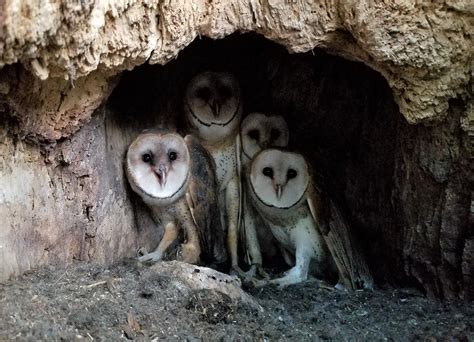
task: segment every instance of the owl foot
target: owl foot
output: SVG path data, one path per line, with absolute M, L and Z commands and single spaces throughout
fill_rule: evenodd
M 253 278 L 247 285 L 247 286 L 255 288 L 261 288 L 269 285 L 270 284 L 270 280 L 268 279 L 259 279 Z
M 189 243 L 185 243 L 187 244 L 181 244 L 181 250 L 178 254 L 178 260 L 181 261 L 192 264 L 198 264 L 200 259 L 199 260 L 200 254 L 200 249 L 198 246 L 197 248 L 195 244 Z
M 341 291 L 348 291 L 348 290 L 345 285 L 341 282 L 339 281 L 335 286 L 334 284 L 333 289 Z
M 254 287 L 254 280 L 269 280 L 270 278 L 269 274 L 266 272 L 260 264 L 253 264 L 247 272 L 244 272 L 244 276 L 242 279 L 243 284 L 248 285 L 246 286 Z
M 305 283 L 317 283 L 318 288 L 324 289 L 330 291 L 347 291 L 347 288 L 340 282 L 339 282 L 335 285 L 333 285 L 324 280 L 319 279 L 311 276 Z
M 303 272 L 301 272 L 300 268 L 295 266 L 286 272 L 285 272 L 283 277 L 278 278 L 270 280 L 269 283 L 275 285 L 280 289 L 284 289 L 286 287 L 290 285 L 297 284 L 308 280 L 307 274 Z
M 162 253 L 158 252 L 151 252 L 153 253 L 148 253 L 143 255 L 143 256 L 138 257 L 138 261 L 143 263 L 150 264 L 155 263 L 161 260 L 162 258 Z
M 270 277 L 268 273 L 263 269 L 262 265 L 258 264 L 253 264 L 251 268 L 255 268 L 256 270 L 256 274 L 263 279 L 266 280 L 270 279 Z
M 314 285 L 318 288 L 323 289 L 330 291 L 335 291 L 342 290 L 336 286 L 330 284 L 323 280 L 313 277 L 308 278 L 310 279 L 296 281 L 294 280 L 289 279 L 285 279 L 285 277 L 277 279 L 271 280 L 270 279 L 269 283 L 275 285 L 281 290 L 285 289 L 286 287 L 290 285 L 301 284 L 309 285 L 310 284 L 316 284 Z
M 243 271 L 239 266 L 235 265 L 233 266 L 232 266 L 229 272 L 230 275 L 235 275 L 239 277 L 240 279 L 244 279 L 246 276 L 246 272 Z
M 137 260 L 140 257 L 146 255 L 144 254 L 148 254 L 148 250 L 147 248 L 142 246 L 143 247 L 139 247 L 136 252 Z

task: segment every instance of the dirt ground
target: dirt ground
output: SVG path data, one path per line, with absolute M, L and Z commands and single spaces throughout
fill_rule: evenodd
M 262 311 L 232 300 L 225 295 L 208 290 L 188 291 L 168 277 L 151 272 L 149 268 L 129 260 L 115 266 L 107 267 L 88 264 L 79 264 L 66 268 L 49 266 L 0 285 L 0 340 L 18 339 L 23 340 L 67 340 L 83 338 L 90 340 L 110 340 L 125 339 L 148 340 L 168 339 L 175 340 L 297 340 L 426 340 L 451 340 L 474 341 L 474 305 L 462 303 L 438 303 L 429 300 L 412 290 L 357 291 L 352 293 L 320 289 L 313 283 L 295 285 L 283 290 L 272 288 L 255 289 L 250 291 L 262 307 Z

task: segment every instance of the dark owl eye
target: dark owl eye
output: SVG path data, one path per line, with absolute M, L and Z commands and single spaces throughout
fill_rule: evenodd
M 291 179 L 295 178 L 297 175 L 297 171 L 293 169 L 289 169 L 287 173 L 287 178 L 288 180 Z
M 196 92 L 196 96 L 200 98 L 205 101 L 207 101 L 209 100 L 211 96 L 211 92 L 209 88 L 207 87 L 201 87 L 203 88 L 199 88 Z
M 279 130 L 275 129 L 271 129 L 270 137 L 270 141 L 274 142 L 275 141 L 279 138 L 281 134 Z
M 248 136 L 252 139 L 258 141 L 259 141 L 260 134 L 258 130 L 254 129 L 248 132 Z
M 273 178 L 273 169 L 269 167 L 264 167 L 266 168 L 263 168 L 262 172 L 264 176 L 271 178 Z
M 146 163 L 150 163 L 152 160 L 152 155 L 148 153 L 146 153 L 142 155 L 142 160 Z
M 218 89 L 220 97 L 224 100 L 230 98 L 232 96 L 232 92 L 230 88 L 226 86 L 223 86 Z
M 175 152 L 169 152 L 168 156 L 170 161 L 173 161 L 177 159 L 177 153 Z

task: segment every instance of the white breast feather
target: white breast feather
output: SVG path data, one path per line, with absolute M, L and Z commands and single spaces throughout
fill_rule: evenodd
M 283 223 L 280 225 L 270 222 L 268 222 L 275 237 L 281 244 L 291 251 L 295 252 L 296 248 L 303 248 L 308 249 L 311 258 L 319 262 L 323 261 L 324 255 L 324 250 L 323 248 L 324 242 L 323 238 L 317 229 L 316 224 L 309 212 L 309 208 L 305 208 L 305 214 L 296 219 L 296 226 L 289 226 Z M 301 214 L 301 211 L 297 211 L 295 215 Z

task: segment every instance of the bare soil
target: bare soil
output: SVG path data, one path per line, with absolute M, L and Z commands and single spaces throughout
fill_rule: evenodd
M 0 340 L 67 340 L 83 338 L 91 340 L 111 340 L 126 339 L 149 340 L 163 339 L 182 340 L 352 340 L 451 340 L 474 341 L 474 305 L 467 303 L 442 303 L 427 299 L 414 290 L 387 290 L 347 292 L 325 290 L 312 283 L 305 283 L 280 290 L 272 287 L 249 290 L 263 308 L 263 311 L 251 308 L 220 293 L 208 290 L 187 291 L 168 277 L 151 272 L 149 268 L 130 261 L 109 267 L 86 264 L 77 264 L 67 268 L 49 266 L 0 285 Z

